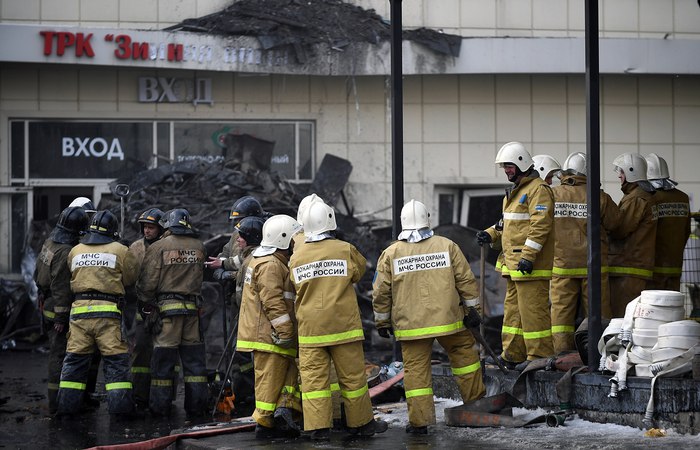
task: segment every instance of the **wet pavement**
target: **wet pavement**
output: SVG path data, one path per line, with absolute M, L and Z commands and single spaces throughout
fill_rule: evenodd
M 443 412 L 446 407 L 456 406 L 460 402 L 440 398 L 436 403 L 437 425 L 431 427 L 428 436 L 411 436 L 403 432 L 408 420 L 405 403 L 378 405 L 376 415 L 389 423 L 389 431 L 371 438 L 351 438 L 345 433 L 332 433 L 330 442 L 315 442 L 301 438 L 293 440 L 258 441 L 251 431 L 224 434 L 197 439 L 183 438 L 168 448 L 177 449 L 201 449 L 279 448 L 290 449 L 425 449 L 474 449 L 478 448 L 501 449 L 587 449 L 610 450 L 624 448 L 700 448 L 700 435 L 684 435 L 668 430 L 665 437 L 655 438 L 645 436 L 643 430 L 621 425 L 591 423 L 575 416 L 558 427 L 537 426 L 526 428 L 454 428 L 445 426 Z M 179 393 L 173 415 L 169 418 L 153 418 L 148 415 L 127 421 L 114 419 L 107 412 L 105 401 L 94 411 L 84 413 L 72 419 L 59 420 L 49 416 L 46 407 L 45 389 L 46 355 L 36 351 L 1 351 L 0 356 L 0 448 L 19 449 L 76 449 L 97 446 L 140 442 L 171 435 L 172 431 L 195 431 L 212 422 L 211 418 L 206 417 L 190 422 L 182 410 L 182 392 Z M 513 415 L 521 416 L 544 414 L 544 410 L 529 410 L 517 408 Z M 104 388 L 98 383 L 98 393 Z
M 192 421 L 186 417 L 183 408 L 183 392 L 179 392 L 171 417 L 153 417 L 145 413 L 141 417 L 129 419 L 118 419 L 110 416 L 107 410 L 106 400 L 102 399 L 98 408 L 84 412 L 71 418 L 58 418 L 49 416 L 46 397 L 46 379 L 47 355 L 36 349 L 24 351 L 0 351 L 0 448 L 30 449 L 34 450 L 52 448 L 63 450 L 85 448 L 101 445 L 118 444 L 142 441 L 168 435 L 174 430 L 212 422 L 212 417 L 202 417 Z M 100 373 L 96 393 L 104 392 L 104 387 Z M 180 390 L 184 389 L 181 383 Z

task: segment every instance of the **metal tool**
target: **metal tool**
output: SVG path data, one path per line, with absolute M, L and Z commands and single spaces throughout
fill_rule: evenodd
M 480 309 L 483 316 L 485 313 L 485 267 L 486 249 L 483 244 L 480 248 L 480 262 L 479 269 L 480 273 L 479 280 L 479 291 Z M 483 336 L 484 332 L 484 325 L 483 320 L 480 328 L 480 332 Z
M 221 379 L 221 384 L 219 392 L 214 402 L 214 406 L 212 412 L 212 417 L 216 416 L 217 406 L 224 390 L 232 368 L 234 363 L 236 352 L 235 348 L 234 348 L 226 371 L 224 375 L 223 379 Z M 236 320 L 233 329 L 231 333 L 231 338 L 236 334 L 238 326 L 238 320 Z M 226 352 L 226 348 L 224 348 L 224 355 Z M 223 360 L 223 354 L 222 357 Z
M 502 372 L 507 375 L 509 372 L 486 341 L 482 334 L 480 333 L 479 328 L 474 327 L 469 329 L 472 334 L 477 341 L 482 347 L 482 348 L 486 350 L 491 357 L 496 363 Z
M 114 194 L 120 198 L 120 230 L 119 232 L 120 236 L 123 236 L 124 229 L 124 225 L 125 207 L 124 198 L 129 195 L 130 190 L 128 184 L 117 184 L 114 189 Z

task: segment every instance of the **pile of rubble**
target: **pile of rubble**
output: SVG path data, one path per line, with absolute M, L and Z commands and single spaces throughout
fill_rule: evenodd
M 252 169 L 245 171 L 231 167 L 224 163 L 195 160 L 164 165 L 117 180 L 109 185 L 114 195 L 102 198 L 98 209 L 109 209 L 119 218 L 122 214 L 122 201 L 116 194 L 117 186 L 122 185 L 128 186 L 130 192 L 124 198 L 124 209 L 125 227 L 122 234 L 122 239 L 131 242 L 139 237 L 140 232 L 137 220 L 141 213 L 147 209 L 157 207 L 164 211 L 176 208 L 184 208 L 188 210 L 193 224 L 199 233 L 199 238 L 205 241 L 220 234 L 230 233 L 232 229 L 228 219 L 230 210 L 234 202 L 242 196 L 251 195 L 257 198 L 268 212 L 289 214 L 295 216 L 299 198 L 295 187 L 277 173 Z

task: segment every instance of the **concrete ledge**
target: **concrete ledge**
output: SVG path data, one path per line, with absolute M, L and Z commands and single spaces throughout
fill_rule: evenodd
M 605 422 L 644 428 L 643 420 L 650 394 L 651 379 L 639 377 L 628 377 L 628 389 L 619 393 L 617 398 L 609 398 L 611 376 L 598 373 L 590 374 L 577 374 L 573 379 L 571 401 L 573 407 L 581 418 L 595 422 Z M 657 427 L 672 429 L 680 433 L 700 434 L 700 381 L 687 378 L 661 378 L 656 381 L 655 394 L 655 412 L 654 419 Z M 541 407 L 554 409 L 559 407 L 559 400 L 556 393 L 556 384 L 565 373 L 561 372 L 536 371 L 525 375 L 527 394 L 524 405 L 529 408 Z M 449 366 L 433 366 L 433 383 L 436 396 L 455 399 L 460 399 L 459 392 L 452 378 Z M 496 369 L 485 370 L 485 382 L 488 396 L 504 390 L 511 390 L 519 373 L 512 370 L 507 376 Z

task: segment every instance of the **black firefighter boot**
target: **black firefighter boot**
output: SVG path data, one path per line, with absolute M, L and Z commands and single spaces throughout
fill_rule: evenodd
M 85 384 L 92 354 L 85 354 L 67 353 L 64 362 L 61 374 L 61 379 L 57 396 L 57 415 L 69 415 L 78 413 L 81 409 L 85 392 Z
M 105 387 L 107 391 L 108 409 L 110 414 L 126 415 L 134 413 L 134 406 L 129 366 L 129 353 L 123 353 L 121 354 L 103 356 L 103 362 L 105 381 Z

